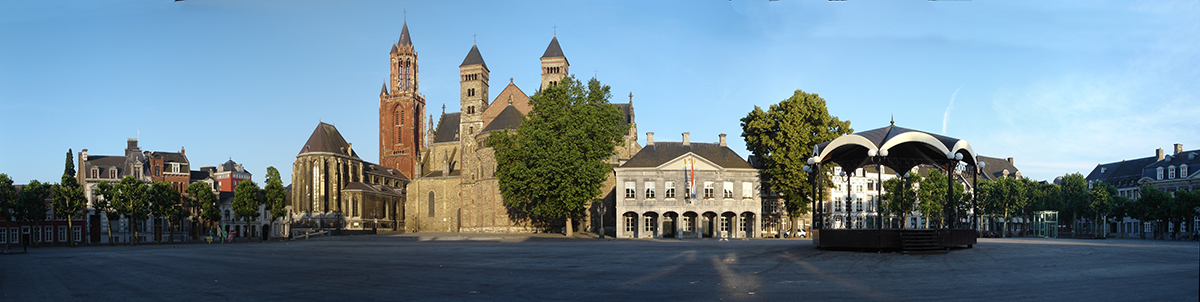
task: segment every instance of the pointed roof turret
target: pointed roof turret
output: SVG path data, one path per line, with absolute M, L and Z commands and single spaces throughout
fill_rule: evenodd
M 384 83 L 382 88 L 381 95 L 387 95 L 389 94 L 388 90 L 387 83 Z
M 483 65 L 486 69 L 486 64 L 479 51 L 476 45 L 473 45 L 471 49 L 466 57 L 460 67 L 463 67 L 473 65 L 478 65 L 476 64 Z
M 405 20 L 399 40 L 397 44 L 400 45 L 412 45 L 411 37 L 410 37 L 406 22 Z
M 550 43 L 545 52 L 542 58 L 550 58 L 565 57 L 557 39 L 555 36 Z
M 313 152 L 323 152 L 334 153 L 351 157 L 358 158 L 357 154 L 353 150 L 336 128 L 331 124 L 320 122 L 300 152 L 302 154 Z

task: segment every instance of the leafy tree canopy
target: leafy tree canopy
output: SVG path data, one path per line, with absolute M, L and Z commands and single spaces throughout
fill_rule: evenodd
M 510 130 L 492 133 L 487 144 L 494 148 L 497 165 L 496 175 L 505 204 L 516 219 L 542 224 L 555 219 L 566 218 L 568 237 L 573 233 L 572 219 L 584 216 L 586 206 L 601 193 L 601 187 L 612 170 L 607 160 L 616 153 L 614 149 L 628 130 L 622 123 L 623 117 L 618 109 L 609 103 L 611 96 L 610 87 L 593 78 L 585 85 L 571 76 L 533 95 L 531 99 L 532 110 L 515 131 Z
M 270 214 L 272 221 L 286 214 L 286 206 L 285 202 L 286 198 L 286 192 L 281 179 L 279 171 L 271 165 L 267 169 L 267 175 L 266 186 L 264 189 L 264 196 L 268 211 Z
M 785 205 L 789 214 L 793 217 L 809 213 L 813 194 L 812 183 L 809 182 L 809 173 L 803 170 L 816 144 L 833 140 L 842 135 L 853 133 L 849 121 L 843 121 L 829 114 L 825 100 L 818 95 L 796 90 L 791 97 L 771 106 L 765 111 L 757 106 L 741 119 L 742 135 L 746 142 L 746 147 L 761 165 L 761 181 L 763 186 L 781 195 L 786 201 Z M 829 176 L 833 167 L 828 165 L 819 173 L 822 177 L 818 180 L 823 184 L 830 183 Z

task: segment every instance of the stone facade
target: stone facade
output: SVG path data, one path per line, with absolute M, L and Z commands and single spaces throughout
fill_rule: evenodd
M 424 148 L 411 148 L 420 151 L 413 178 L 407 189 L 412 193 L 405 204 L 405 231 L 432 231 L 508 233 L 521 233 L 542 231 L 532 226 L 512 219 L 504 205 L 495 175 L 496 167 L 494 152 L 486 143 L 490 132 L 515 128 L 532 109 L 529 96 L 513 83 L 512 79 L 493 99 L 490 94 L 490 72 L 477 45 L 473 45 L 460 66 L 460 112 L 445 113 L 445 106 L 435 125 L 431 116 Z M 556 83 L 568 74 L 569 65 L 555 36 L 541 58 L 542 70 L 540 90 Z M 617 104 L 631 129 L 611 162 L 615 166 L 639 150 L 632 102 L 628 104 Z M 605 183 L 604 194 L 597 198 L 611 198 L 614 181 Z M 400 169 L 393 162 L 383 161 L 386 166 Z M 600 225 L 589 225 L 586 229 L 597 229 Z M 406 25 L 401 42 L 408 34 Z M 389 143 L 381 139 L 381 146 Z M 387 155 L 381 152 L 381 159 Z
M 405 190 L 408 180 L 398 169 L 388 168 L 364 161 L 355 153 L 350 143 L 346 142 L 332 124 L 320 123 L 299 154 L 293 165 L 290 217 L 291 235 L 325 229 L 337 229 L 358 230 L 379 229 L 398 230 L 403 229 Z
M 686 132 L 682 142 L 654 142 L 652 133 L 647 133 L 647 146 L 618 168 L 614 168 L 618 191 L 623 193 L 617 200 L 614 213 L 620 215 L 616 220 L 616 237 L 621 238 L 755 238 L 760 236 L 762 202 L 760 191 L 761 185 L 757 170 L 726 146 L 724 133 L 719 143 L 691 143 Z

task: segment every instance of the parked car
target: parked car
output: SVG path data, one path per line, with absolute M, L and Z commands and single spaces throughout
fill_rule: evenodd
M 807 232 L 803 229 L 798 229 L 797 232 L 797 237 L 803 238 L 807 238 Z M 792 237 L 790 233 L 790 230 L 785 230 L 782 237 L 787 238 Z

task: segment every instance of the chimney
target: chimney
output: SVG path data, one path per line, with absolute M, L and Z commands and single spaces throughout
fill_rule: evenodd
M 722 133 L 720 134 L 719 135 L 719 146 L 725 147 L 726 145 L 726 134 Z
M 1177 144 L 1174 144 L 1174 155 L 1178 156 L 1177 155 L 1183 152 L 1183 145 L 1179 143 L 1175 143 Z
M 1010 165 L 1014 165 L 1015 167 L 1014 163 L 1014 159 L 1013 157 L 1009 157 L 1008 156 L 1007 161 Z
M 652 132 L 647 132 L 646 135 L 646 146 L 653 146 L 654 144 L 653 137 L 654 133 Z
M 1159 148 L 1157 149 L 1156 150 L 1156 155 L 1157 161 L 1160 161 L 1164 159 L 1164 154 L 1163 149 Z
M 685 146 L 690 146 L 689 136 L 690 134 L 689 132 L 685 132 L 683 133 L 682 134 L 683 138 L 682 145 Z
M 80 154 L 81 162 L 83 161 L 87 161 L 88 159 L 88 150 L 86 149 L 82 149 Z
M 186 155 L 185 148 L 181 146 L 180 154 L 182 155 Z
M 127 148 L 130 149 L 136 149 L 138 146 L 138 139 L 134 138 L 131 138 L 127 140 Z

